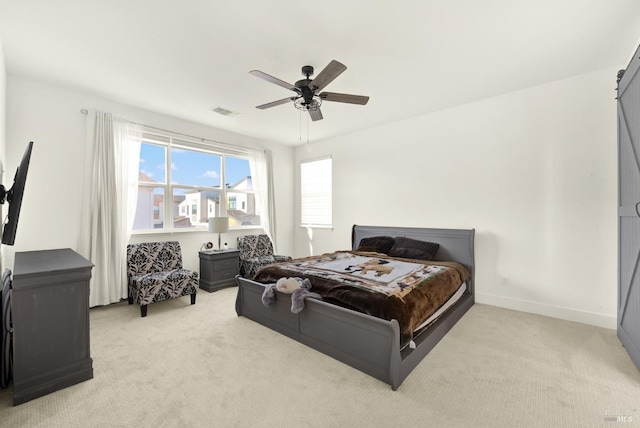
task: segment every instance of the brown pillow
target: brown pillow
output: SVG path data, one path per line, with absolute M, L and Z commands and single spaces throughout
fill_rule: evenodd
M 396 237 L 393 245 L 388 254 L 389 256 L 425 260 L 433 260 L 439 248 L 439 244 L 430 242 L 422 241 L 404 237 Z
M 375 252 L 384 254 L 388 254 L 390 250 L 394 244 L 394 238 L 387 236 L 373 236 L 375 237 L 362 238 L 356 251 Z

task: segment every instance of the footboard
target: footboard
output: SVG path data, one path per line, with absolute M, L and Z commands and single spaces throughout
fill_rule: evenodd
M 264 306 L 260 300 L 265 287 L 256 282 L 237 276 L 238 288 L 236 311 L 238 315 L 246 317 L 340 361 L 388 384 L 395 390 L 400 384 L 405 376 L 401 375 L 399 369 L 401 358 L 399 346 L 400 342 L 399 324 L 395 320 L 387 321 L 313 299 L 305 299 L 305 309 L 298 314 L 291 313 L 291 295 L 277 293 L 276 301 L 271 307 Z

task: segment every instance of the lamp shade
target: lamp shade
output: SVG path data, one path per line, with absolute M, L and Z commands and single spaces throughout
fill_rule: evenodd
M 228 232 L 229 228 L 229 217 L 212 217 L 208 219 L 208 231 L 211 233 L 224 233 Z

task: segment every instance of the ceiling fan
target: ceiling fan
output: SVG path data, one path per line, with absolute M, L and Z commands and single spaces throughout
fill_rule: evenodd
M 295 96 L 290 97 L 257 106 L 258 109 L 265 109 L 280 105 L 292 101 L 298 110 L 308 111 L 312 120 L 315 121 L 323 119 L 320 107 L 323 101 L 328 101 L 363 105 L 367 104 L 370 97 L 366 96 L 354 95 L 330 92 L 319 92 L 343 72 L 348 68 L 344 65 L 336 60 L 332 60 L 315 78 L 309 79 L 314 73 L 314 67 L 307 65 L 302 67 L 302 73 L 305 78 L 298 81 L 293 85 L 258 70 L 251 70 L 250 74 L 295 92 Z

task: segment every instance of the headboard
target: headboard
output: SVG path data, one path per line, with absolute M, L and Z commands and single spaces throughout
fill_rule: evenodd
M 470 293 L 474 294 L 475 269 L 474 250 L 474 241 L 475 229 L 445 229 L 400 227 L 366 226 L 354 225 L 352 229 L 352 250 L 357 249 L 360 242 L 363 238 L 378 236 L 403 237 L 424 241 L 438 243 L 440 246 L 434 260 L 445 261 L 455 261 L 465 266 L 471 274 L 471 278 L 467 285 Z

